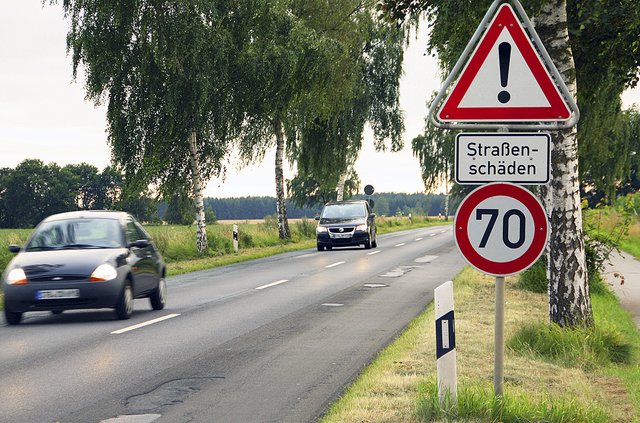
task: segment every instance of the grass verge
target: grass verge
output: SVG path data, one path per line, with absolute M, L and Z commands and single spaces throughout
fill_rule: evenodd
M 596 326 L 605 334 L 616 334 L 613 341 L 605 335 L 596 345 L 619 345 L 618 335 L 623 337 L 627 349 L 616 362 L 598 356 L 587 362 L 558 360 L 545 355 L 505 348 L 505 395 L 500 402 L 493 397 L 494 279 L 466 268 L 454 281 L 455 291 L 458 386 L 458 410 L 440 410 L 437 399 L 434 318 L 432 306 L 412 322 L 402 335 L 382 352 L 323 417 L 322 423 L 345 422 L 423 422 L 427 421 L 578 422 L 640 421 L 640 377 L 637 362 L 640 335 L 627 314 L 623 312 L 613 295 L 597 295 L 593 297 Z M 518 289 L 516 278 L 507 278 L 505 337 L 512 340 L 519 330 L 534 322 L 546 322 L 548 305 L 546 293 L 534 293 Z M 579 343 L 570 349 L 569 357 L 577 357 L 585 344 Z

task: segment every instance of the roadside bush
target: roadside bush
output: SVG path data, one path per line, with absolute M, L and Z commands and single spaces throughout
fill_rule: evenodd
M 311 239 L 316 236 L 316 226 L 315 221 L 307 220 L 307 218 L 295 223 L 295 229 L 301 238 L 306 238 Z
M 520 288 L 531 292 L 540 293 L 545 293 L 548 291 L 548 287 L 546 271 L 547 267 L 546 259 L 543 255 L 540 259 L 529 268 L 520 274 L 517 285 Z
M 527 324 L 520 328 L 507 343 L 508 348 L 524 355 L 531 355 L 548 360 L 553 363 L 566 367 L 574 367 L 588 369 L 592 369 L 612 363 L 629 364 L 632 357 L 632 350 L 631 345 L 617 328 L 601 325 L 593 327 L 564 328 L 554 323 L 544 323 L 540 322 Z

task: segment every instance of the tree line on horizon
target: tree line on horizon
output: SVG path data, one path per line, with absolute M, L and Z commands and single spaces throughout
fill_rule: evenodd
M 46 164 L 38 159 L 26 159 L 14 168 L 0 168 L 0 228 L 32 228 L 47 216 L 57 213 L 80 210 L 121 210 L 129 212 L 141 221 L 149 223 L 192 224 L 194 220 L 194 204 L 184 193 L 177 191 L 168 196 L 154 195 L 149 191 L 142 193 L 129 191 L 123 174 L 112 167 L 101 170 L 92 165 L 84 163 L 61 166 L 54 163 Z M 217 219 L 229 220 L 258 219 L 277 214 L 275 197 L 263 196 L 246 196 L 231 198 L 205 198 L 204 202 L 209 222 L 214 224 Z M 374 211 L 380 215 L 425 215 L 436 216 L 444 212 L 444 194 L 427 194 L 381 193 L 371 196 L 375 204 Z M 313 218 L 320 213 L 322 204 L 315 204 L 299 206 L 293 201 L 287 201 L 290 218 Z M 353 199 L 367 199 L 371 197 L 360 195 Z

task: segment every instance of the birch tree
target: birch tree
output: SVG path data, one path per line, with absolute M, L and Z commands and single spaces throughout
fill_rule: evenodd
M 640 57 L 638 40 L 638 15 L 637 2 L 626 0 L 620 1 L 596 0 L 585 1 L 575 0 L 531 0 L 523 3 L 528 13 L 533 19 L 537 32 L 574 97 L 580 98 L 580 80 L 576 81 L 576 72 L 569 34 L 576 36 L 574 42 L 580 55 L 577 61 L 581 65 L 589 64 L 589 69 L 577 73 L 585 79 L 592 74 L 586 85 L 589 92 L 596 92 L 604 87 L 608 78 L 593 77 L 594 73 L 614 75 L 616 83 L 614 91 L 608 90 L 612 98 L 617 88 L 618 101 L 623 88 L 636 83 Z M 580 201 L 577 136 L 575 128 L 553 133 L 552 180 L 542 195 L 548 210 L 551 226 L 551 237 L 548 250 L 549 308 L 550 320 L 564 326 L 593 324 L 585 259 Z M 416 0 L 384 0 L 379 7 L 385 16 L 395 22 L 404 22 L 411 14 L 425 13 L 431 26 L 430 52 L 437 53 L 444 74 L 448 74 L 491 2 L 486 1 L 470 4 L 464 1 Z M 579 105 L 588 117 L 596 98 L 585 96 Z M 593 132 L 582 132 L 582 137 L 593 143 L 602 142 Z M 637 23 L 630 26 L 612 26 L 612 22 L 620 23 L 629 20 Z M 574 12 L 569 17 L 566 9 Z M 625 19 L 614 19 L 615 15 Z
M 167 193 L 186 186 L 195 202 L 196 210 L 198 251 L 205 252 L 208 248 L 203 200 L 205 182 L 222 171 L 222 160 L 243 119 L 242 108 L 234 101 L 235 57 L 249 39 L 248 26 L 256 1 L 219 1 L 195 0 L 187 2 L 159 1 L 154 2 L 66 0 L 61 4 L 71 24 L 67 37 L 67 48 L 72 54 L 74 79 L 80 67 L 85 69 L 85 88 L 87 97 L 97 103 L 107 102 L 108 139 L 114 164 L 124 172 L 126 181 L 142 190 L 150 186 Z

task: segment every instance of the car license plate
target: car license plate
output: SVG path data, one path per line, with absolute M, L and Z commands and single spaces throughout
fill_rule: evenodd
M 36 291 L 36 300 L 59 299 L 70 299 L 79 298 L 80 294 L 79 289 L 60 289 L 58 290 L 40 290 Z
M 352 234 L 350 233 L 330 233 L 332 239 L 333 238 L 351 238 Z

